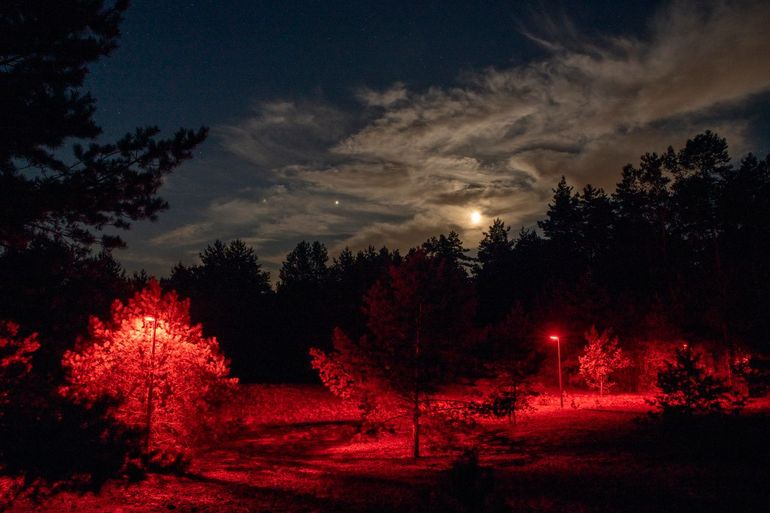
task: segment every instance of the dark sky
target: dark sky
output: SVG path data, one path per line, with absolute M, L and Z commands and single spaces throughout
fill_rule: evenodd
M 207 243 L 240 237 L 252 245 L 273 271 L 286 253 L 301 239 L 325 241 L 334 256 L 346 244 L 356 249 L 369 244 L 406 248 L 439 233 L 456 229 L 472 247 L 496 215 L 515 227 L 532 224 L 543 213 L 551 188 L 563 173 L 578 187 L 590 182 L 612 189 L 622 165 L 645 151 L 661 151 L 709 127 L 728 137 L 735 156 L 749 150 L 767 152 L 769 68 L 759 57 L 770 53 L 767 25 L 770 9 L 765 2 L 704 3 L 628 2 L 370 2 L 135 1 L 126 16 L 119 50 L 93 67 L 87 86 L 98 99 L 97 119 L 105 129 L 105 138 L 114 138 L 141 125 L 158 125 L 169 133 L 178 127 L 210 126 L 213 132 L 194 160 L 180 167 L 160 191 L 172 206 L 157 223 L 139 222 L 125 235 L 130 247 L 116 255 L 131 271 L 140 268 L 165 276 L 176 261 L 192 263 Z M 482 215 L 480 224 L 470 218 L 473 211 Z

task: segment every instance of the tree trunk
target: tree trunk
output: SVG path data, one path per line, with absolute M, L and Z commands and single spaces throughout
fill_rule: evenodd
M 420 458 L 420 450 L 419 446 L 420 440 L 420 399 L 419 395 L 420 391 L 420 329 L 422 310 L 422 303 L 418 308 L 418 315 L 416 320 L 415 341 L 415 354 L 414 377 L 414 395 L 413 418 L 413 458 Z

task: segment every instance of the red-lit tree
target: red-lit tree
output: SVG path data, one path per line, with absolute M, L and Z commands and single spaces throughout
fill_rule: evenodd
M 371 401 L 379 401 L 382 397 L 395 398 L 399 413 L 412 419 L 412 452 L 415 458 L 420 456 L 421 416 L 437 412 L 434 396 L 443 384 L 450 382 L 459 375 L 474 370 L 469 349 L 474 339 L 472 321 L 475 308 L 475 299 L 466 273 L 449 259 L 428 256 L 422 251 L 415 251 L 408 256 L 400 267 L 391 267 L 386 278 L 376 283 L 366 295 L 364 311 L 367 316 L 368 334 L 355 343 L 339 332 L 335 335 L 335 350 L 328 354 L 313 349 L 314 364 L 326 385 L 339 397 L 356 400 L 363 409 L 371 407 Z
M 113 304 L 111 320 L 105 323 L 95 317 L 91 319 L 89 339 L 80 343 L 79 349 L 65 353 L 63 364 L 68 373 L 68 384 L 62 392 L 78 401 L 87 403 L 106 396 L 115 399 L 119 405 L 114 411 L 115 418 L 128 426 L 146 430 L 146 450 L 179 451 L 192 441 L 200 428 L 212 422 L 213 408 L 238 381 L 229 377 L 228 363 L 220 352 L 216 338 L 203 338 L 201 325 L 190 326 L 189 301 L 180 301 L 174 291 L 163 294 L 157 281 L 151 280 L 147 287 L 124 304 L 118 300 Z
M 741 410 L 745 404 L 745 398 L 736 390 L 729 386 L 727 382 L 711 373 L 700 361 L 701 354 L 696 352 L 688 345 L 684 344 L 681 348 L 677 349 L 674 361 L 665 361 L 665 367 L 658 373 L 658 385 L 660 392 L 653 403 L 665 417 L 688 417 L 699 414 L 716 414 L 728 411 L 737 412 Z
M 618 337 L 612 337 L 609 331 L 605 329 L 600 335 L 593 325 L 585 334 L 587 342 L 582 355 L 578 357 L 580 373 L 590 387 L 599 389 L 601 395 L 614 384 L 610 379 L 614 372 L 629 365 L 629 361 L 618 346 Z

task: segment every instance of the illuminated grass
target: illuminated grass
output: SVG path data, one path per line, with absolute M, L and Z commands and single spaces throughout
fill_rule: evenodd
M 245 422 L 238 433 L 198 453 L 188 476 L 152 476 L 137 484 L 111 481 L 99 496 L 61 494 L 38 506 L 20 502 L 10 511 L 120 511 L 124 513 L 175 510 L 189 513 L 243 511 L 326 511 L 331 512 L 438 511 L 442 495 L 454 493 L 442 483 L 457 454 L 427 449 L 425 459 L 409 459 L 408 437 L 399 433 L 373 437 L 358 435 L 355 411 L 343 405 L 320 387 L 242 386 L 241 401 L 228 412 L 229 416 L 241 415 Z M 732 458 L 693 446 L 682 450 L 676 443 L 676 434 L 661 437 L 659 430 L 635 421 L 648 409 L 643 397 L 634 395 L 605 396 L 599 400 L 592 394 L 569 394 L 561 411 L 556 393 L 539 398 L 536 410 L 512 427 L 506 420 L 484 421 L 480 433 L 464 441 L 478 446 L 480 465 L 494 468 L 494 491 L 512 511 L 560 512 L 565 511 L 759 511 L 751 507 L 765 503 L 770 470 L 762 458 L 769 454 L 766 435 L 762 446 L 736 447 Z M 768 402 L 753 403 L 741 432 L 766 434 Z

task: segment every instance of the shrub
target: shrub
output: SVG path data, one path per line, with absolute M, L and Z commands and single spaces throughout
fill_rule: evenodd
M 723 380 L 709 373 L 705 367 L 700 364 L 701 355 L 693 351 L 687 344 L 676 350 L 675 362 L 666 361 L 664 368 L 658 375 L 658 385 L 660 392 L 653 403 L 664 416 L 689 416 L 701 414 L 715 414 L 729 412 L 738 413 L 745 404 L 745 398 L 733 389 Z

